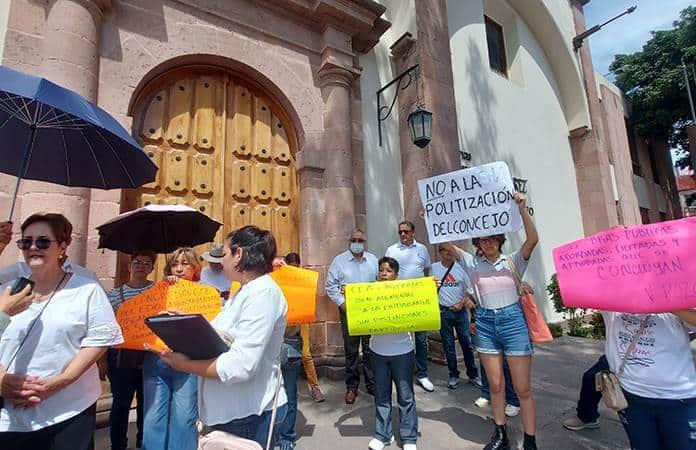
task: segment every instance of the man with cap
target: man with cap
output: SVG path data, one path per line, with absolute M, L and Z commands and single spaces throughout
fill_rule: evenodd
M 202 269 L 200 280 L 200 284 L 207 285 L 216 288 L 220 293 L 222 299 L 227 301 L 230 291 L 230 282 L 226 276 L 222 266 L 222 262 L 224 255 L 223 244 L 214 244 L 209 251 L 202 254 L 202 258 L 208 262 L 208 266 Z

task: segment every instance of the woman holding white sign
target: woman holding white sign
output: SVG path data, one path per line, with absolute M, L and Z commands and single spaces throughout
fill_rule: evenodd
M 538 242 L 537 230 L 526 207 L 526 199 L 521 193 L 515 193 L 514 198 L 520 211 L 526 235 L 526 239 L 520 249 L 508 255 L 502 254 L 502 246 L 506 240 L 503 234 L 472 239 L 474 246 L 481 252 L 481 256 L 470 254 L 450 244 L 444 244 L 447 249 L 459 256 L 459 262 L 464 268 L 471 280 L 477 300 L 475 344 L 488 379 L 496 429 L 490 441 L 483 450 L 498 450 L 509 449 L 510 445 L 506 430 L 506 425 L 503 364 L 503 354 L 508 362 L 514 388 L 519 398 L 524 432 L 524 450 L 533 450 L 537 448 L 535 438 L 535 405 L 531 389 L 531 364 L 532 346 L 526 321 L 520 304 L 519 285 L 532 253 Z

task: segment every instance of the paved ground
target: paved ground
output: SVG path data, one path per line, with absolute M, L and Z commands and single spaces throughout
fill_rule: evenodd
M 628 443 L 616 413 L 601 407 L 601 429 L 575 433 L 565 431 L 559 423 L 574 414 L 582 372 L 594 363 L 603 351 L 603 343 L 588 339 L 563 337 L 550 344 L 536 346 L 534 361 L 534 388 L 537 401 L 538 439 L 539 448 L 568 450 L 583 449 L 628 449 Z M 436 385 L 436 392 L 428 394 L 416 386 L 420 433 L 419 448 L 428 450 L 463 449 L 481 449 L 492 433 L 492 423 L 487 417 L 491 410 L 481 410 L 472 404 L 480 393 L 471 385 L 463 384 L 456 390 L 446 389 L 447 372 L 445 367 L 431 364 L 431 377 Z M 366 449 L 374 429 L 374 415 L 372 398 L 362 391 L 354 405 L 348 406 L 343 403 L 344 384 L 322 380 L 322 387 L 328 398 L 327 402 L 320 404 L 313 403 L 306 389 L 301 389 L 297 429 L 300 436 L 297 448 L 301 450 L 333 450 Z M 514 442 L 520 442 L 522 435 L 520 417 L 512 419 L 509 425 Z M 97 430 L 97 450 L 108 449 L 108 429 Z

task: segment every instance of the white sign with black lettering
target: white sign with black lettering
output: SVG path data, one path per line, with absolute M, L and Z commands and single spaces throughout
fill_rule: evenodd
M 417 181 L 425 215 L 425 219 L 430 243 L 433 244 L 518 231 L 522 228 L 522 222 L 518 207 L 514 201 L 514 184 L 507 164 L 503 162 L 496 162 L 461 170 Z

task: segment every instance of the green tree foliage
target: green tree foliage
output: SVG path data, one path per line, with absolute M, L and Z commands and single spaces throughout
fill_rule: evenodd
M 682 65 L 682 58 L 686 62 L 691 80 L 692 92 L 695 86 L 693 80 L 692 65 L 696 66 L 696 7 L 690 6 L 680 12 L 680 19 L 673 23 L 673 29 L 653 32 L 652 37 L 644 46 L 641 51 L 628 55 L 622 54 L 616 55 L 610 69 L 615 76 L 617 85 L 622 89 L 631 106 L 631 122 L 638 134 L 646 137 L 667 138 L 671 145 L 681 149 L 680 166 L 688 163 L 689 157 L 685 151 L 688 147 L 688 138 L 684 130 L 691 122 L 691 117 Z

